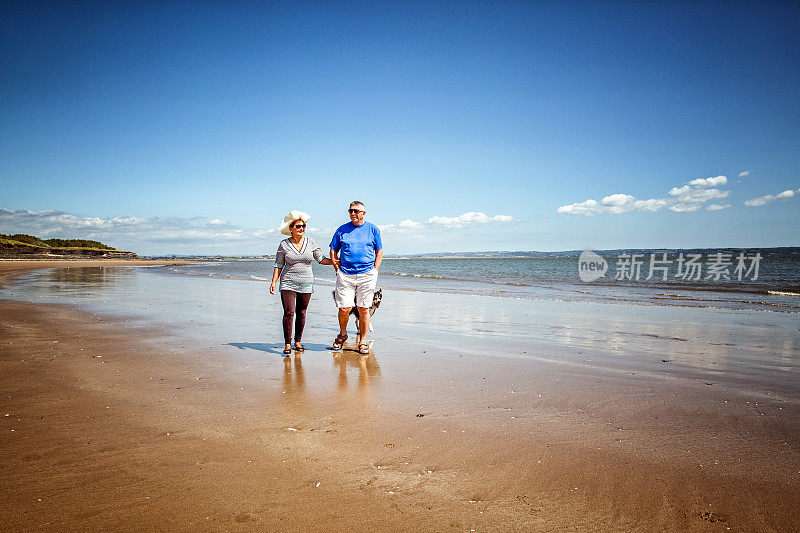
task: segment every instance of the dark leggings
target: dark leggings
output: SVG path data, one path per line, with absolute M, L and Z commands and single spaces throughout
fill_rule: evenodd
M 287 344 L 291 344 L 292 334 L 292 319 L 296 314 L 295 329 L 295 341 L 298 342 L 301 340 L 305 322 L 306 310 L 309 304 L 311 297 L 311 293 L 300 293 L 290 290 L 281 290 L 281 298 L 284 310 L 283 321 L 283 327 L 285 342 Z

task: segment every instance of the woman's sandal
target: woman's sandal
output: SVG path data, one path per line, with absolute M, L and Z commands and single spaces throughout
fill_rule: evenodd
M 298 346 L 296 343 L 294 348 L 295 352 L 300 353 L 304 352 L 305 350 L 304 346 L 301 344 Z
M 361 354 L 365 355 L 369 354 L 369 345 L 367 344 L 359 344 L 358 347 L 358 353 Z
M 333 350 L 341 350 L 344 343 L 347 339 L 348 338 L 347 334 L 338 334 L 332 346 Z
M 290 355 L 291 353 L 291 349 L 289 348 L 287 348 L 283 350 L 283 354 L 286 355 Z

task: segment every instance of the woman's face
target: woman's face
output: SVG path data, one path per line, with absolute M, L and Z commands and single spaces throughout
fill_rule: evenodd
M 296 237 L 304 235 L 306 224 L 303 220 L 296 220 L 290 227 L 292 236 Z

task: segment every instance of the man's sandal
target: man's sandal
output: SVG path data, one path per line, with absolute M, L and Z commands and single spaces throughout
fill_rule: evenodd
M 286 355 L 290 355 L 291 353 L 291 349 L 289 348 L 287 348 L 283 350 L 283 354 Z
M 305 351 L 305 349 L 303 345 L 301 343 L 299 346 L 296 344 L 295 343 L 294 349 L 296 353 L 301 353 Z
M 361 354 L 365 354 L 363 355 L 369 354 L 369 345 L 367 344 L 359 344 L 358 347 L 358 353 Z
M 333 350 L 341 350 L 344 343 L 347 339 L 348 338 L 347 334 L 338 334 L 332 346 Z

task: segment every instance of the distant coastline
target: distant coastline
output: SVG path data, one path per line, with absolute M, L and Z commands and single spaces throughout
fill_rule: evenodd
M 480 258 L 503 259 L 558 258 L 565 258 L 578 257 L 585 250 L 545 251 L 506 251 L 448 252 L 409 254 L 386 254 L 384 258 L 391 259 L 473 259 Z M 769 253 L 794 254 L 800 255 L 800 247 L 707 247 L 705 248 L 625 248 L 592 250 L 601 255 L 616 256 L 623 253 L 632 254 L 646 254 L 663 252 L 680 253 L 698 253 L 705 254 L 712 252 L 734 253 L 741 251 Z M 180 254 L 155 255 L 141 257 L 153 260 L 167 260 L 184 259 L 196 261 L 255 261 L 272 260 L 275 256 L 270 254 L 258 255 L 202 255 Z
M 393 255 L 389 254 L 385 255 L 386 258 L 399 259 L 457 259 L 480 258 L 507 259 L 552 258 L 578 257 L 585 250 L 566 250 L 549 252 L 535 251 L 496 251 L 474 252 L 449 252 L 414 254 Z M 705 253 L 710 251 L 728 253 L 743 251 L 757 251 L 769 253 L 800 254 L 800 247 L 707 247 L 705 248 L 627 248 L 592 250 L 601 255 L 618 255 L 623 253 L 634 254 L 646 254 L 664 252 Z

